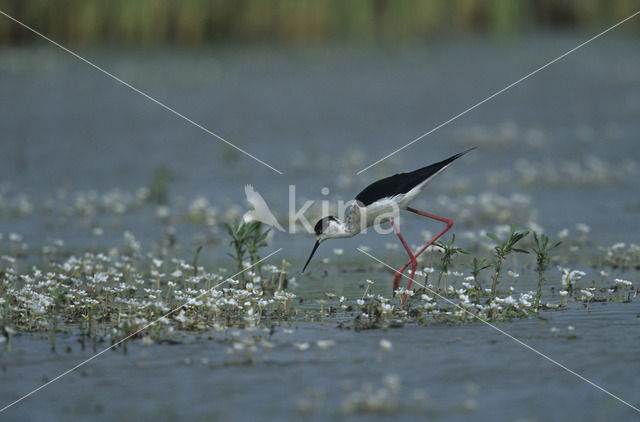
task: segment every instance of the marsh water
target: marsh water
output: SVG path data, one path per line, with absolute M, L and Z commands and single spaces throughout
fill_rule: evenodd
M 480 147 L 439 176 L 415 207 L 457 215 L 455 233 L 491 231 L 499 224 L 535 224 L 553 237 L 565 227 L 578 239 L 577 223 L 590 227 L 577 249 L 565 251 L 562 260 L 598 279 L 593 257 L 615 242 L 640 242 L 640 191 L 637 168 L 640 152 L 640 54 L 636 39 L 612 35 L 599 39 L 362 174 L 356 172 L 580 43 L 586 37 L 578 34 L 539 34 L 514 40 L 476 39 L 439 40 L 414 46 L 298 48 L 227 46 L 201 50 L 77 50 L 80 54 L 283 172 L 278 174 L 49 44 L 0 52 L 0 169 L 5 211 L 19 206 L 23 194 L 37 211 L 18 216 L 6 211 L 0 219 L 3 251 L 8 249 L 8 233 L 21 233 L 29 251 L 60 238 L 69 254 L 121 245 L 123 231 L 130 230 L 148 251 L 164 240 L 168 224 L 158 221 L 158 207 L 149 205 L 92 216 L 91 225 L 57 207 L 110 192 L 124 203 L 142 187 L 151 187 L 162 173 L 172 216 L 190 208 L 195 198 L 205 198 L 212 208 L 240 215 L 247 209 L 243 186 L 252 184 L 279 217 L 287 216 L 290 185 L 295 185 L 298 210 L 305 199 L 348 200 L 375 178 L 424 166 L 471 146 Z M 137 341 L 104 354 L 2 413 L 7 420 L 164 419 L 212 420 L 366 418 L 479 420 L 611 420 L 638 417 L 634 410 L 486 324 L 415 326 L 357 332 L 338 328 L 334 320 L 292 323 L 293 333 L 273 332 L 276 346 L 255 365 L 229 365 L 225 343 L 187 334 L 181 344 L 146 346 Z M 499 328 L 631 404 L 640 405 L 639 302 L 570 305 L 566 311 L 500 324 Z M 387 250 L 395 236 L 372 233 L 321 247 L 308 276 L 296 273 L 314 242 L 309 234 L 276 232 L 267 251 L 284 248 L 274 259 L 292 261 L 297 283 L 294 292 L 309 303 L 329 292 L 347 296 L 360 296 L 365 278 L 375 279 L 377 292 L 390 295 L 390 276 L 355 249 L 366 244 L 373 255 L 401 266 L 401 250 Z M 72 329 L 60 337 L 54 354 L 46 335 L 22 334 L 13 337 L 13 352 L 1 354 L 0 397 L 3 407 L 94 354 L 93 345 L 82 348 Z M 170 223 L 181 252 L 188 260 L 207 229 L 201 265 L 233 267 L 224 233 L 177 218 Z M 388 375 L 397 376 L 399 410 L 354 415 L 344 412 L 345 396 L 382 387 Z M 401 222 L 412 244 L 421 242 L 421 230 L 438 231 L 438 224 L 411 217 Z M 297 352 L 291 343 L 334 339 L 332 349 Z M 638 283 L 637 269 L 613 274 Z M 393 349 L 383 353 L 378 345 L 382 338 L 392 341 Z M 523 277 L 519 288 L 534 287 L 532 273 Z M 550 267 L 549 278 L 559 284 L 559 272 Z M 105 231 L 99 239 L 91 234 L 97 224 Z M 523 258 L 516 270 L 532 263 Z M 482 194 L 491 193 L 482 209 Z

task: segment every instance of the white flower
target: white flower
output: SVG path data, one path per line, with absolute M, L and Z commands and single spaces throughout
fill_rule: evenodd
M 380 348 L 384 351 L 388 351 L 392 349 L 392 344 L 389 340 L 383 339 L 381 339 L 379 343 L 380 344 Z
M 633 285 L 632 282 L 631 282 L 627 280 L 616 278 L 615 281 L 617 285 L 622 286 L 626 286 L 628 287 Z
M 179 314 L 175 317 L 175 319 L 184 324 L 188 322 L 190 322 L 190 320 L 185 314 L 184 309 L 182 309 Z
M 296 342 L 295 344 L 294 342 L 294 346 L 299 352 L 304 351 L 308 349 L 309 347 L 309 343 L 307 342 Z
M 582 271 L 559 267 L 562 274 L 561 278 L 562 286 L 565 287 L 574 286 L 576 282 L 580 280 L 586 273 Z
M 581 223 L 577 223 L 576 226 L 576 228 L 580 233 L 585 234 L 589 233 L 591 229 L 590 228 L 590 227 L 585 224 Z
M 593 297 L 593 293 L 592 292 L 588 290 L 582 289 L 581 292 L 583 296 L 583 298 L 590 299 Z
M 531 302 L 527 299 L 529 299 L 529 296 L 527 295 L 521 295 L 521 297 L 519 299 L 520 304 L 524 306 L 524 307 L 528 307 L 532 306 Z
M 170 214 L 170 208 L 164 205 L 162 205 L 157 207 L 156 211 L 156 215 L 159 219 L 163 220 L 168 218 Z
M 319 348 L 323 350 L 327 349 L 335 345 L 335 341 L 333 340 L 318 340 L 316 343 L 318 347 Z
M 395 292 L 396 295 L 405 295 L 412 296 L 414 295 L 414 291 L 412 290 L 407 290 L 407 289 L 403 287 L 399 287 Z
M 19 234 L 15 233 L 10 233 L 9 236 L 9 240 L 12 242 L 20 242 L 23 240 L 23 236 Z

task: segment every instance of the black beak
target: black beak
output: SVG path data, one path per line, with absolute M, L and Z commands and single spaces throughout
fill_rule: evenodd
M 310 255 L 302 271 L 303 274 L 308 265 L 317 249 L 320 244 L 320 241 L 316 241 L 316 242 Z

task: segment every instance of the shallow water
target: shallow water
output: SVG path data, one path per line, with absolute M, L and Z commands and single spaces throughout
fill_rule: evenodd
M 174 174 L 168 190 L 173 201 L 189 201 L 202 194 L 216 207 L 231 202 L 246 208 L 243 186 L 249 182 L 262 194 L 275 212 L 283 216 L 288 207 L 288 184 L 296 184 L 297 198 L 324 199 L 319 188 L 329 187 L 331 201 L 348 200 L 374 178 L 426 165 L 475 144 L 480 147 L 439 177 L 417 205 L 431 209 L 438 194 L 449 194 L 458 183 L 466 193 L 496 192 L 506 194 L 519 191 L 531 195 L 537 222 L 552 233 L 581 221 L 592 227 L 592 235 L 605 243 L 637 240 L 640 187 L 634 182 L 637 171 L 623 172 L 621 181 L 606 178 L 630 162 L 637 167 L 640 93 L 635 39 L 619 38 L 611 34 L 561 61 L 359 176 L 354 173 L 579 42 L 579 35 L 541 35 L 512 42 L 469 39 L 395 49 L 318 48 L 314 49 L 247 48 L 233 47 L 192 51 L 80 51 L 87 57 L 286 173 L 282 176 L 246 157 L 86 65 L 46 45 L 35 49 L 5 50 L 0 68 L 3 109 L 0 178 L 39 203 L 65 189 L 71 198 L 74 192 L 94 189 L 101 194 L 114 187 L 133 194 L 138 187 L 149 186 L 155 169 L 167 166 Z M 0 232 L 19 231 L 33 244 L 59 235 L 70 245 L 86 246 L 87 231 L 47 230 L 41 217 L 23 223 L 4 219 L 0 221 Z M 538 181 L 534 189 L 519 183 L 514 163 L 524 158 L 536 166 L 548 159 L 559 175 L 551 185 Z M 160 234 L 141 219 L 124 215 L 122 224 L 111 229 L 105 224 L 105 242 L 109 243 L 127 228 L 143 241 L 157 241 Z M 608 165 L 600 182 L 567 177 L 562 172 L 592 156 Z M 312 242 L 302 236 L 277 235 L 274 246 L 290 246 L 288 252 L 296 256 Z M 494 186 L 486 183 L 488 173 L 507 172 L 506 179 Z M 177 237 L 190 241 L 195 230 L 177 223 Z M 439 225 L 417 220 L 418 227 L 435 230 Z M 354 241 L 383 244 L 378 235 Z
M 129 343 L 126 354 L 121 351 L 109 352 L 6 412 L 7 419 L 37 420 L 54 416 L 67 420 L 91 418 L 133 420 L 152 417 L 164 420 L 190 419 L 201 420 L 213 418 L 241 420 L 257 418 L 270 420 L 299 419 L 354 418 L 342 410 L 346 397 L 367 382 L 380 389 L 385 375 L 398 375 L 402 389 L 397 400 L 402 405 L 390 415 L 383 412 L 367 414 L 367 419 L 386 420 L 391 416 L 408 421 L 425 415 L 444 420 L 467 420 L 471 418 L 509 420 L 565 420 L 571 418 L 586 420 L 632 419 L 637 413 L 482 323 L 457 326 L 404 327 L 383 332 L 376 330 L 358 332 L 337 329 L 333 323 L 299 323 L 290 338 L 278 329 L 271 339 L 278 345 L 252 365 L 228 365 L 227 345 L 204 339 L 178 345 L 141 346 L 139 342 Z M 640 310 L 637 302 L 625 304 L 594 305 L 590 311 L 575 309 L 553 314 L 545 323 L 533 319 L 497 324 L 500 328 L 616 395 L 637 405 L 638 378 L 637 351 L 637 316 Z M 73 351 L 51 354 L 46 341 L 23 336 L 15 339 L 16 353 L 3 358 L 2 402 L 17 399 L 21 393 L 39 386 L 43 381 L 92 355 L 90 350 L 81 351 L 74 336 L 60 338 L 58 347 L 62 351 L 68 344 Z M 323 352 L 314 346 L 299 355 L 289 342 L 308 341 L 312 343 L 319 339 L 334 339 L 337 345 Z M 394 347 L 378 361 L 380 337 L 390 340 Z M 574 324 L 577 338 L 567 339 L 567 328 Z M 314 398 L 310 410 L 299 402 L 306 397 Z M 549 331 L 552 326 L 560 330 L 555 339 Z M 429 399 L 414 399 L 418 391 Z
M 133 195 L 138 187 L 151 185 L 153 171 L 166 165 L 174 174 L 169 186 L 171 211 L 187 208 L 196 195 L 205 195 L 214 206 L 237 204 L 245 209 L 243 185 L 251 182 L 280 216 L 287 212 L 287 186 L 295 182 L 299 198 L 323 199 L 320 187 L 329 186 L 332 200 L 349 199 L 374 178 L 427 164 L 475 144 L 481 147 L 442 174 L 416 206 L 431 210 L 440 194 L 453 198 L 488 191 L 508 195 L 521 192 L 531 197 L 526 218 L 542 226 L 552 236 L 566 226 L 577 239 L 575 223 L 586 223 L 591 229 L 584 247 L 570 259 L 577 268 L 587 269 L 598 246 L 639 241 L 640 187 L 636 184 L 640 102 L 640 55 L 635 38 L 605 37 L 554 65 L 362 175 L 354 176 L 360 169 L 584 40 L 576 34 L 540 34 L 511 42 L 463 39 L 396 49 L 319 48 L 297 49 L 229 47 L 194 51 L 81 50 L 90 59 L 283 171 L 283 177 L 243 156 L 78 61 L 48 46 L 3 51 L 0 63 L 0 133 L 0 180 L 11 183 L 9 192 L 28 194 L 36 210 L 26 217 L 0 216 L 1 253 L 9 249 L 8 232 L 21 233 L 29 247 L 37 250 L 48 240 L 61 238 L 70 252 L 121 246 L 123 230 L 134 232 L 146 251 L 157 249 L 167 227 L 155 221 L 156 207 L 147 205 L 116 218 L 110 213 L 98 214 L 86 226 L 73 216 L 60 223 L 62 211 L 46 212 L 43 204 L 64 188 L 71 203 L 75 192 L 94 189 L 101 194 L 115 187 Z M 315 419 L 337 418 L 412 419 L 425 415 L 444 420 L 630 419 L 637 413 L 484 324 L 419 326 L 357 332 L 337 329 L 335 321 L 296 323 L 290 337 L 276 328 L 273 349 L 253 365 L 227 365 L 229 342 L 194 338 L 183 344 L 144 346 L 135 340 L 124 351 L 108 352 L 7 411 L 7 420 L 138 419 Z M 547 317 L 502 323 L 499 327 L 627 401 L 638 406 L 638 302 L 593 304 L 589 312 L 577 305 Z M 390 274 L 380 272 L 354 248 L 365 243 L 381 260 L 387 257 L 386 243 L 396 238 L 372 233 L 321 247 L 308 277 L 298 276 L 296 293 L 308 301 L 299 307 L 315 307 L 326 292 L 358 298 L 365 277 L 376 280 L 375 293 L 389 295 Z M 55 355 L 38 335 L 16 335 L 13 353 L 2 354 L 1 404 L 7 404 L 93 354 L 90 346 L 82 352 L 76 335 L 60 336 Z M 399 376 L 401 407 L 390 414 L 347 415 L 341 411 L 345 398 L 368 382 L 380 389 L 387 374 Z M 313 243 L 308 235 L 275 233 L 269 249 L 285 248 L 273 263 L 285 258 L 299 267 Z M 177 219 L 173 221 L 179 246 L 176 252 L 189 259 L 205 227 Z M 217 243 L 206 244 L 201 262 L 208 267 L 230 266 L 224 233 L 217 232 Z M 532 187 L 523 182 L 515 162 L 524 158 L 540 169 L 546 159 L 560 174 L 553 179 L 539 174 Z M 415 218 L 405 220 L 409 241 L 417 243 L 423 228 L 436 232 L 438 225 Z M 455 231 L 489 229 L 503 221 L 470 217 L 455 225 Z M 590 177 L 594 171 L 562 171 L 585 163 L 593 155 L 607 165 L 601 177 Z M 337 345 L 323 352 L 314 345 L 317 339 L 334 339 Z M 394 348 L 378 359 L 380 338 L 390 339 Z M 290 343 L 311 341 L 310 349 L 299 354 Z M 490 172 L 506 172 L 501 183 L 488 184 Z M 95 241 L 90 228 L 104 227 L 104 236 Z M 567 326 L 574 326 L 577 339 L 567 339 Z M 393 266 L 402 262 L 399 249 L 392 254 Z M 411 398 L 420 389 L 430 400 Z M 549 278 L 558 283 L 557 271 L 551 268 Z M 344 256 L 333 255 L 333 247 L 344 249 Z M 517 288 L 532 288 L 530 277 Z M 624 274 L 637 283 L 638 272 Z M 333 264 L 357 271 L 344 273 Z M 561 330 L 554 339 L 550 327 Z M 598 278 L 595 268 L 587 277 Z

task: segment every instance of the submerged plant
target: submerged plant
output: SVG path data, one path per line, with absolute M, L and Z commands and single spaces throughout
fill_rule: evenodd
M 510 228 L 510 233 L 508 238 L 502 243 L 494 233 L 487 233 L 487 236 L 497 244 L 494 249 L 495 260 L 492 265 L 495 268 L 495 272 L 492 279 L 492 287 L 491 292 L 492 298 L 496 298 L 496 290 L 502 266 L 507 256 L 513 252 L 522 253 L 529 253 L 527 250 L 516 248 L 516 244 L 527 236 L 529 232 L 528 231 L 522 232 L 516 232 L 517 226 L 518 225 L 512 224 Z
M 538 311 L 540 301 L 542 285 L 544 281 L 544 273 L 550 260 L 549 253 L 563 242 L 561 241 L 557 241 L 549 245 L 549 238 L 543 234 L 538 238 L 537 232 L 533 232 L 535 246 L 532 251 L 536 254 L 536 271 L 538 274 L 538 285 L 534 308 Z

